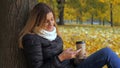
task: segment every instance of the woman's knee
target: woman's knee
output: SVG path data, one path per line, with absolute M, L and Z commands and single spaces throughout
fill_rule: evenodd
M 109 56 L 115 54 L 112 50 L 112 49 L 108 47 L 104 47 L 106 48 L 101 49 L 102 53 L 105 55 Z

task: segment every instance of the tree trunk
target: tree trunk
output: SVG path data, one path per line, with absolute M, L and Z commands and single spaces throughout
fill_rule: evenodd
M 93 25 L 94 17 L 93 13 L 92 15 L 91 20 L 91 25 Z
M 64 25 L 64 8 L 65 0 L 57 0 L 58 4 L 59 16 L 59 20 L 58 25 Z
M 103 27 L 105 24 L 105 22 L 103 18 Z
M 19 33 L 26 23 L 27 17 L 28 19 L 28 14 L 29 12 L 32 8 L 37 2 L 36 0 L 1 0 L 0 5 L 0 32 L 1 30 L 0 35 L 0 68 L 26 68 L 26 64 L 25 59 L 21 48 L 20 50 L 18 47 L 18 35 Z
M 60 21 L 59 19 L 59 25 L 64 25 L 64 6 L 62 6 L 59 14 L 60 14 L 59 17 Z
M 101 18 L 99 21 L 99 25 L 103 24 L 102 23 Z
M 112 8 L 113 6 L 111 2 L 110 4 L 110 23 L 112 28 L 113 26 L 113 10 L 112 12 L 113 9 Z

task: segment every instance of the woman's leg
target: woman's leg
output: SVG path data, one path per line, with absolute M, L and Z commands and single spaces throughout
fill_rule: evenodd
M 105 65 L 107 64 L 108 68 L 120 68 L 120 59 L 110 48 L 106 47 L 107 48 L 104 48 L 98 51 L 90 56 L 78 65 L 76 68 L 101 68 Z

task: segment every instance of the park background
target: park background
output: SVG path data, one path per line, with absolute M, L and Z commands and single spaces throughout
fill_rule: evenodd
M 75 46 L 75 42 L 78 40 L 84 40 L 86 43 L 88 55 L 90 55 L 96 51 L 104 47 L 109 46 L 119 57 L 120 55 L 120 31 L 120 7 L 120 0 L 1 0 L 0 5 L 0 68 L 26 68 L 26 64 L 25 59 L 23 55 L 23 50 L 19 48 L 18 47 L 18 41 L 19 33 L 26 23 L 26 21 L 28 17 L 30 11 L 38 2 L 42 2 L 46 3 L 51 6 L 54 11 L 56 16 L 56 20 L 58 24 L 59 29 L 64 43 L 64 49 L 71 47 L 76 50 Z
M 72 47 L 74 49 L 76 49 L 75 44 L 76 41 L 83 40 L 86 42 L 87 49 L 88 55 L 89 55 L 102 48 L 107 46 L 111 48 L 120 56 L 120 37 L 120 8 L 120 1 L 118 0 L 43 0 L 39 0 L 39 2 L 43 2 L 46 3 L 51 6 L 54 11 L 56 15 L 56 20 L 59 26 L 59 29 L 62 36 L 62 38 L 64 42 L 64 49 Z

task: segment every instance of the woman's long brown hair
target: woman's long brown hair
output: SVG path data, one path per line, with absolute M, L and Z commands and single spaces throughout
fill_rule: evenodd
M 40 27 L 39 30 L 43 28 L 45 23 L 43 22 L 45 22 L 47 13 L 52 12 L 54 17 L 54 20 L 56 20 L 55 17 L 55 15 L 53 11 L 49 6 L 44 3 L 39 3 L 31 10 L 33 11 L 31 11 L 26 24 L 22 30 L 19 34 L 19 48 L 23 48 L 22 43 L 22 39 L 24 35 L 28 33 L 33 33 L 38 31 L 34 31 L 35 27 L 39 26 Z M 55 25 L 57 32 L 58 36 L 59 34 L 56 22 L 55 21 Z

